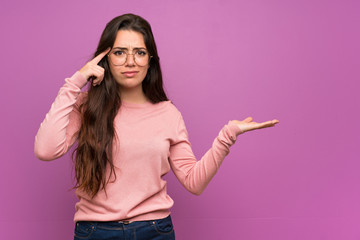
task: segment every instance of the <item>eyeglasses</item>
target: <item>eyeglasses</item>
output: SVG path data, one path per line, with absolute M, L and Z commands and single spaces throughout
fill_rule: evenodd
M 132 53 L 130 54 L 127 50 L 123 49 L 115 49 L 108 54 L 108 56 L 113 65 L 120 66 L 124 65 L 128 60 L 128 55 L 133 55 L 134 62 L 138 65 L 141 66 L 146 66 L 149 62 L 152 57 L 152 55 L 151 57 L 146 49 L 134 49 Z

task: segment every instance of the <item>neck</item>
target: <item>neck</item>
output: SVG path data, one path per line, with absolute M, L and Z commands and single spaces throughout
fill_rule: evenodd
M 147 102 L 148 100 L 144 93 L 142 89 L 142 87 L 138 88 L 132 89 L 126 89 L 120 88 L 120 91 L 121 101 L 132 103 L 137 103 L 139 104 Z

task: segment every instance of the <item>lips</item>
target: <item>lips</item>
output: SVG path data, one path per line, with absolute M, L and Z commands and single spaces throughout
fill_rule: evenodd
M 133 77 L 139 72 L 137 71 L 125 71 L 127 72 L 123 72 L 121 73 L 127 77 Z

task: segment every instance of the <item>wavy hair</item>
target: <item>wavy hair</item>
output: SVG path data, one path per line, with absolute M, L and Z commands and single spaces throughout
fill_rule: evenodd
M 89 86 L 88 95 L 84 103 L 80 107 L 82 124 L 78 133 L 78 147 L 73 151 L 74 158 L 76 185 L 75 187 L 85 192 L 93 198 L 101 189 L 106 191 L 105 187 L 109 182 L 113 174 L 116 180 L 115 169 L 113 159 L 113 143 L 116 138 L 116 134 L 114 126 L 114 120 L 121 105 L 121 100 L 118 83 L 116 82 L 111 73 L 107 57 L 105 57 L 97 64 L 105 69 L 104 78 L 99 86 Z M 142 83 L 142 89 L 147 98 L 153 103 L 155 103 L 168 100 L 163 88 L 163 83 L 159 57 L 150 24 L 146 20 L 139 16 L 132 14 L 125 14 L 112 19 L 106 26 L 102 34 L 96 51 L 94 57 L 104 51 L 108 48 L 112 48 L 119 30 L 129 30 L 138 32 L 142 34 L 147 49 L 152 57 L 150 61 L 147 73 Z M 109 175 L 106 174 L 109 169 Z

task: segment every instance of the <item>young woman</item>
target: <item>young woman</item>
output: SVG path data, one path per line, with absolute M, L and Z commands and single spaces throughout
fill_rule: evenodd
M 66 79 L 64 84 L 41 125 L 35 140 L 35 155 L 42 160 L 51 160 L 62 157 L 77 140 L 77 147 L 74 153 L 76 184 L 76 193 L 79 200 L 76 205 L 75 222 L 75 239 L 175 239 L 174 231 L 169 210 L 173 205 L 173 201 L 166 192 L 166 182 L 162 178 L 171 168 L 182 185 L 193 194 L 201 194 L 217 171 L 224 158 L 228 154 L 230 146 L 235 143 L 237 135 L 251 130 L 274 126 L 279 121 L 275 120 L 262 123 L 253 122 L 251 118 L 240 121 L 233 120 L 223 127 L 208 152 L 198 162 L 192 152 L 184 122 L 180 113 L 168 99 L 163 89 L 161 70 L 156 45 L 149 23 L 138 15 L 126 14 L 115 18 L 106 25 L 93 58 L 71 77 Z M 80 91 L 91 81 L 88 92 Z

